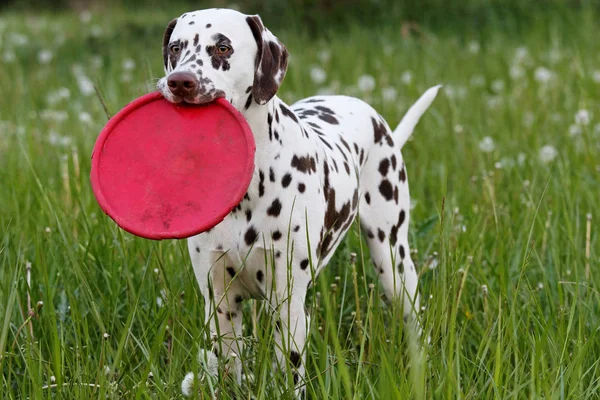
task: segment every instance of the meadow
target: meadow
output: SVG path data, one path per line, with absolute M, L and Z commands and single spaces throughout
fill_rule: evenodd
M 524 23 L 465 24 L 453 19 L 448 26 L 392 25 L 327 30 L 320 36 L 293 29 L 272 29 L 291 51 L 290 65 L 279 95 L 289 103 L 318 92 L 357 95 L 374 106 L 393 127 L 424 89 L 439 83 L 445 86 L 403 150 L 411 191 L 411 246 L 420 277 L 423 337 L 407 334 L 401 308 L 384 300 L 358 227 L 354 226 L 329 266 L 313 286 L 307 306 L 312 317 L 305 386 L 311 399 L 459 399 L 576 399 L 600 397 L 600 214 L 600 16 L 596 7 L 567 8 L 547 13 L 542 8 Z M 100 130 L 111 116 L 133 99 L 152 90 L 162 71 L 161 42 L 165 24 L 186 9 L 137 13 L 109 9 L 92 12 L 0 12 L 0 399 L 48 398 L 183 399 L 182 382 L 190 371 L 197 377 L 183 388 L 197 398 L 293 398 L 282 375 L 272 372 L 272 325 L 259 301 L 245 304 L 246 353 L 242 355 L 246 376 L 240 388 L 222 371 L 215 379 L 206 372 L 214 367 L 198 361 L 199 349 L 210 345 L 202 319 L 203 304 L 183 241 L 148 241 L 123 232 L 98 207 L 89 182 L 91 150 Z

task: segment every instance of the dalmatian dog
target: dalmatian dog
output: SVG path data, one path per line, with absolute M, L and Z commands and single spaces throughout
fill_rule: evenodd
M 169 23 L 163 38 L 164 77 L 156 85 L 167 101 L 205 104 L 222 97 L 228 100 L 246 119 L 254 135 L 256 146 L 254 174 L 244 199 L 221 223 L 208 231 L 188 239 L 189 252 L 201 293 L 205 299 L 205 318 L 216 340 L 212 351 L 218 357 L 235 357 L 243 353 L 242 326 L 242 302 L 249 298 L 264 299 L 273 315 L 276 362 L 280 369 L 289 364 L 294 368 L 288 375 L 297 393 L 302 391 L 305 367 L 308 318 L 304 304 L 308 288 L 330 259 L 357 216 L 368 243 L 373 263 L 388 298 L 403 301 L 405 319 L 410 319 L 419 308 L 416 270 L 409 251 L 408 234 L 410 202 L 406 168 L 400 151 L 421 116 L 434 100 L 439 87 L 432 87 L 416 102 L 394 132 L 375 110 L 361 100 L 344 96 L 320 96 L 307 98 L 289 106 L 275 95 L 286 74 L 288 58 L 286 47 L 264 26 L 259 16 L 223 9 L 210 9 L 186 13 Z M 241 363 L 238 356 L 233 373 L 239 383 L 241 377 Z

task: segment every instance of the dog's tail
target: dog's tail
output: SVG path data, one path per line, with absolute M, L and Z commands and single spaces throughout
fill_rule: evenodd
M 407 112 L 393 133 L 394 140 L 399 147 L 402 148 L 413 132 L 414 128 L 422 116 L 430 106 L 436 97 L 438 92 L 442 85 L 437 85 L 428 89 L 414 104 Z

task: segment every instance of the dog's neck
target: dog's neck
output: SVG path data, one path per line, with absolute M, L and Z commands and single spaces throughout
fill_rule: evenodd
M 280 147 L 279 143 L 273 138 L 274 132 L 278 130 L 279 123 L 276 121 L 275 114 L 276 108 L 279 108 L 282 101 L 276 95 L 265 104 L 261 105 L 253 101 L 248 109 L 244 107 L 238 108 L 246 119 L 253 133 L 256 144 L 257 161 L 261 155 L 268 156 L 268 155 L 275 156 L 274 149 Z

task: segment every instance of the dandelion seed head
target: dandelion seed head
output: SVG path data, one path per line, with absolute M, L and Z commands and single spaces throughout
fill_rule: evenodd
M 79 14 L 79 18 L 82 23 L 86 24 L 90 22 L 92 18 L 92 13 L 88 10 L 84 10 Z
M 512 65 L 510 68 L 509 73 L 510 77 L 514 80 L 518 80 L 522 79 L 525 75 L 525 69 L 519 65 Z
M 322 68 L 318 66 L 312 66 L 310 69 L 310 76 L 312 81 L 317 84 L 321 84 L 325 82 L 327 78 L 327 74 L 325 70 Z
M 193 372 L 188 372 L 185 376 L 181 384 L 181 388 L 182 394 L 186 397 L 190 397 L 192 394 L 193 382 L 194 384 L 195 377 Z
M 382 97 L 384 101 L 389 102 L 394 102 L 397 98 L 397 90 L 393 87 L 387 87 L 382 89 Z
M 475 76 L 471 77 L 470 82 L 471 86 L 481 88 L 479 87 L 484 87 L 486 83 L 486 80 L 484 76 L 482 75 L 473 75 Z
M 503 92 L 505 88 L 505 83 L 504 81 L 500 79 L 497 79 L 493 81 L 491 85 L 492 90 L 497 93 Z
M 542 84 L 548 83 L 549 81 L 553 79 L 554 75 L 554 73 L 550 70 L 544 67 L 539 67 L 535 69 L 534 74 L 534 79 L 538 82 Z
M 329 50 L 325 49 L 322 50 L 317 53 L 317 55 L 318 59 L 323 63 L 325 63 L 330 60 L 331 54 Z
M 365 75 L 360 76 L 358 80 L 357 85 L 360 91 L 365 92 L 369 92 L 373 90 L 375 88 L 376 84 L 375 78 L 373 76 L 365 74 Z
M 589 111 L 585 109 L 579 109 L 575 115 L 575 123 L 579 125 L 585 126 L 589 125 L 591 120 L 591 116 Z
M 83 123 L 90 124 L 92 123 L 92 118 L 90 114 L 87 112 L 83 111 L 79 113 L 79 121 Z
M 136 64 L 134 60 L 130 58 L 126 58 L 128 59 L 123 60 L 122 65 L 123 70 L 127 71 L 131 71 L 136 68 Z
M 568 131 L 570 136 L 573 137 L 578 136 L 582 133 L 582 129 L 581 126 L 575 124 L 571 124 Z
M 558 153 L 558 151 L 553 146 L 549 145 L 546 145 L 539 149 L 539 158 L 542 163 L 547 164 L 551 162 L 557 157 Z
M 53 57 L 53 53 L 51 50 L 45 49 L 44 50 L 40 50 L 37 55 L 38 62 L 41 64 L 47 65 L 48 64 L 52 61 Z
M 485 136 L 479 143 L 479 149 L 485 153 L 489 153 L 495 150 L 495 145 L 494 141 L 491 137 L 487 136 Z
M 468 45 L 468 49 L 469 53 L 474 54 L 478 54 L 480 50 L 480 45 L 478 41 L 472 40 Z
M 403 72 L 401 76 L 401 82 L 405 84 L 405 85 L 409 85 L 412 83 L 413 79 L 413 74 L 410 70 L 406 70 L 408 71 Z

